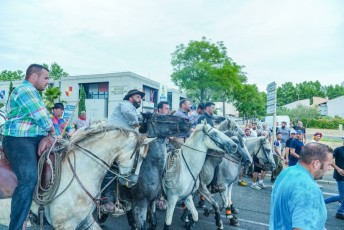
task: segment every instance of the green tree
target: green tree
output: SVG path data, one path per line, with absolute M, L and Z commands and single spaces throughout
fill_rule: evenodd
M 23 80 L 25 76 L 23 72 L 21 70 L 13 71 L 3 70 L 0 74 L 0 81 L 12 81 Z
M 241 83 L 247 80 L 245 75 L 242 71 L 242 66 L 236 64 L 228 57 L 226 48 L 222 42 L 213 43 L 204 37 L 203 37 L 201 41 L 190 41 L 187 46 L 183 44 L 178 45 L 175 52 L 172 55 L 172 59 L 171 63 L 173 67 L 173 72 L 171 76 L 173 82 L 191 96 L 202 102 L 224 94 L 229 94 L 241 86 Z
M 280 106 L 291 103 L 292 102 L 298 100 L 296 90 L 292 82 L 287 82 L 278 87 L 277 90 L 277 106 Z
M 259 92 L 259 91 L 256 85 L 247 84 L 243 84 L 243 87 L 241 91 L 236 91 L 234 94 L 235 99 L 234 104 L 242 117 L 244 114 L 245 116 L 249 115 L 260 116 L 266 115 L 266 93 L 262 92 Z
M 86 113 L 86 103 L 85 105 L 86 94 L 83 86 L 81 84 L 80 88 L 79 95 L 80 100 L 79 98 L 80 101 L 79 102 L 78 115 L 80 115 L 81 111 L 85 111 Z
M 310 99 L 312 105 L 313 101 L 313 96 L 321 97 L 325 97 L 325 93 L 324 86 L 323 88 L 319 81 L 314 81 L 316 82 L 310 81 L 304 81 L 304 82 L 296 84 L 296 91 L 299 95 L 300 100 L 303 99 Z
M 54 105 L 54 104 L 60 96 L 61 95 L 61 91 L 60 91 L 59 87 L 53 87 L 49 85 L 44 92 L 44 97 L 43 95 L 44 102 L 46 106 L 46 107 L 49 111 Z
M 13 83 L 11 80 L 9 86 L 8 96 L 6 104 L 7 104 L 11 94 L 14 89 L 13 84 Z
M 325 87 L 326 93 L 326 95 L 330 100 L 344 95 L 344 87 L 340 85 L 338 85 L 338 84 L 334 86 L 332 85 Z
M 64 77 L 67 77 L 69 74 L 62 69 L 56 62 L 55 62 L 50 65 L 50 66 L 44 63 L 43 66 L 49 69 L 49 76 L 54 80 L 59 80 Z

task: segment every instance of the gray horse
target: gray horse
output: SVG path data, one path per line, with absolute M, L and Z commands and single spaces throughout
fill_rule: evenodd
M 182 147 L 176 156 L 173 163 L 167 168 L 163 180 L 163 188 L 166 194 L 168 203 L 164 228 L 165 230 L 169 229 L 172 222 L 173 211 L 178 200 L 184 200 L 185 204 L 192 214 L 192 218 L 187 227 L 188 230 L 193 228 L 194 224 L 198 221 L 198 214 L 192 199 L 192 195 L 197 189 L 199 185 L 198 177 L 204 163 L 208 149 L 213 149 L 222 152 L 226 152 L 231 155 L 236 152 L 237 146 L 233 141 L 221 132 L 204 123 L 197 125 L 191 136 Z
M 227 189 L 230 184 L 235 180 L 241 167 L 240 167 L 242 163 L 248 165 L 252 163 L 252 158 L 244 143 L 243 138 L 235 132 L 227 131 L 223 133 L 232 139 L 236 143 L 238 147 L 236 157 L 227 157 L 221 158 L 214 156 L 213 152 L 209 152 L 200 174 L 200 186 L 198 192 L 206 198 L 211 204 L 214 210 L 216 223 L 219 229 L 223 229 L 223 224 L 220 215 L 220 208 L 217 201 L 214 198 L 213 194 L 209 191 L 208 187 L 214 179 L 215 168 L 218 166 L 217 180 L 217 184 L 221 188 Z M 210 214 L 206 210 L 205 215 Z

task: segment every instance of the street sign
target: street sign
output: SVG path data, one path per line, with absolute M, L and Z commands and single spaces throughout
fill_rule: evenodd
M 268 85 L 266 91 L 267 89 L 267 92 L 275 91 L 276 89 L 276 84 L 277 83 L 273 82 L 269 84 Z
M 275 113 L 276 107 L 275 105 L 270 105 L 272 106 L 267 106 L 267 114 L 271 114 Z
M 276 102 L 275 98 L 271 100 L 268 100 L 267 102 L 267 106 L 271 106 L 276 104 Z
M 267 101 L 271 100 L 275 100 L 276 95 L 275 97 L 275 91 L 270 91 L 272 92 L 268 92 L 267 95 Z

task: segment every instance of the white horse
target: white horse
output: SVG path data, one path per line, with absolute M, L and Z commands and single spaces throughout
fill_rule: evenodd
M 184 200 L 184 203 L 191 212 L 193 221 L 190 221 L 186 229 L 191 229 L 198 220 L 198 214 L 192 199 L 192 194 L 198 189 L 199 183 L 198 176 L 204 164 L 208 148 L 224 153 L 223 152 L 231 153 L 236 152 L 237 146 L 231 139 L 221 132 L 213 128 L 205 122 L 196 126 L 196 128 L 179 151 L 178 155 L 174 160 L 175 163 L 170 166 L 167 165 L 166 173 L 163 178 L 163 188 L 167 197 L 168 205 L 167 209 L 164 230 L 169 229 L 172 222 L 173 213 L 178 200 Z
M 242 164 L 250 165 L 252 162 L 252 158 L 244 143 L 243 137 L 239 136 L 235 136 L 236 132 L 225 131 L 227 132 L 223 132 L 232 139 L 236 143 L 238 147 L 237 152 L 233 157 L 228 157 L 226 156 L 222 159 L 216 156 L 209 155 L 206 159 L 200 174 L 200 186 L 198 190 L 199 193 L 206 198 L 206 199 L 212 206 L 214 210 L 215 216 L 216 224 L 219 230 L 223 229 L 223 225 L 220 214 L 220 207 L 213 195 L 208 189 L 208 185 L 210 185 L 214 179 L 216 167 L 218 167 L 216 178 L 216 185 L 227 190 L 230 185 L 236 180 L 240 169 Z M 205 209 L 204 215 L 209 215 L 211 212 Z M 227 207 L 230 208 L 230 206 Z
M 98 224 L 93 220 L 92 213 L 96 206 L 95 201 L 91 198 L 99 198 L 100 194 L 100 188 L 102 180 L 108 170 L 108 166 L 116 161 L 119 167 L 119 174 L 123 175 L 132 172 L 135 161 L 135 152 L 143 144 L 142 140 L 137 132 L 104 125 L 101 124 L 95 127 L 76 134 L 70 141 L 66 155 L 62 163 L 61 180 L 55 199 L 50 203 L 45 206 L 45 214 L 49 222 L 55 229 L 62 230 L 70 230 L 82 226 L 89 229 L 94 229 L 101 230 Z M 0 224 L 5 225 L 9 225 L 9 212 L 11 199 L 0 199 Z M 151 141 L 151 139 L 146 139 L 145 144 Z

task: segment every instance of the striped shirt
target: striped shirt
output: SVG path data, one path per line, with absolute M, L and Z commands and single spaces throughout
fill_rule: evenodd
M 22 84 L 15 88 L 11 94 L 7 106 L 7 112 L 6 121 L 3 127 L 3 135 L 6 136 L 23 137 L 27 137 L 46 136 L 52 125 L 52 122 L 48 112 L 44 104 L 41 96 L 36 88 L 28 81 L 24 80 Z

